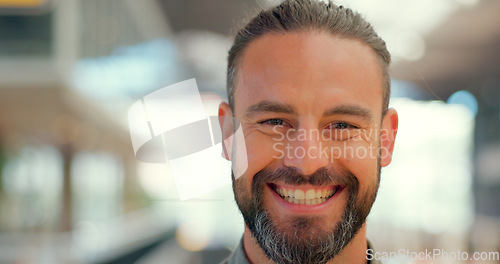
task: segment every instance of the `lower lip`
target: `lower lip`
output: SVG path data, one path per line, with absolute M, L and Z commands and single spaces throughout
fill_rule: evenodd
M 269 184 L 266 184 L 267 188 L 271 193 L 273 198 L 277 201 L 279 207 L 283 208 L 288 211 L 292 213 L 300 214 L 301 213 L 305 213 L 309 214 L 317 212 L 317 213 L 324 212 L 328 208 L 332 206 L 335 202 L 343 190 L 343 188 L 337 186 L 337 190 L 334 195 L 327 200 L 323 203 L 314 205 L 296 204 L 285 201 L 284 199 L 275 192 Z

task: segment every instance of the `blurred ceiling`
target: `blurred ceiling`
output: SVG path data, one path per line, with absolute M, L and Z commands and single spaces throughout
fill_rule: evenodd
M 445 100 L 454 91 L 465 89 L 469 90 L 476 95 L 480 93 L 480 84 L 485 80 L 490 82 L 500 76 L 500 4 L 499 0 L 482 0 L 475 4 L 465 5 L 455 11 L 436 28 L 424 36 L 425 44 L 425 55 L 417 61 L 397 61 L 392 68 L 392 77 L 412 82 L 429 94 L 430 99 L 438 97 Z M 240 0 L 231 1 L 221 0 L 157 0 L 165 13 L 173 32 L 180 32 L 186 30 L 205 30 L 226 35 L 232 33 L 236 24 L 256 10 L 264 7 L 272 1 Z
M 463 89 L 469 90 L 477 95 L 481 93 L 481 88 L 485 82 L 489 83 L 494 82 L 499 84 L 500 70 L 500 0 L 482 0 L 478 5 L 456 11 L 430 34 L 426 38 L 426 53 L 421 59 L 415 62 L 401 62 L 393 66 L 392 73 L 393 77 L 413 82 L 424 89 L 431 89 L 440 97 L 446 100 L 449 95 L 455 91 Z M 500 85 L 495 88 L 500 90 Z
M 175 32 L 179 32 L 192 29 L 199 30 L 205 30 L 227 35 L 230 34 L 235 25 L 244 18 L 248 17 L 252 11 L 260 9 L 264 6 L 258 1 L 254 0 L 212 0 L 208 1 L 204 0 L 157 0 L 165 13 L 171 28 Z

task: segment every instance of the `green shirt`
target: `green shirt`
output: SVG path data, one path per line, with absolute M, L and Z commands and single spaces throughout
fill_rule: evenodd
M 235 249 L 229 257 L 220 263 L 221 264 L 250 264 L 246 256 L 243 245 L 243 238 L 242 238 Z M 369 264 L 381 264 L 383 263 L 378 260 L 373 260 L 369 261 L 368 259 L 367 262 Z M 370 249 L 372 248 L 369 242 L 368 243 L 367 248 Z

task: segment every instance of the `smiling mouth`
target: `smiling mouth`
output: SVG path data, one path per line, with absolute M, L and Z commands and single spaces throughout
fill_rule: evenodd
M 307 190 L 287 187 L 281 186 L 274 184 L 270 184 L 271 189 L 277 194 L 285 201 L 289 203 L 295 204 L 310 205 L 317 205 L 325 203 L 328 200 L 339 190 L 340 186 L 336 186 L 328 188 L 317 188 L 319 189 L 312 188 Z

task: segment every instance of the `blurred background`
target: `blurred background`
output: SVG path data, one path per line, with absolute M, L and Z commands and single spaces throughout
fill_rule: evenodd
M 216 113 L 218 103 L 226 98 L 225 89 L 226 54 L 232 42 L 231 37 L 240 21 L 257 10 L 277 4 L 279 0 L 0 0 L 0 263 L 217 263 L 227 256 L 241 238 L 243 221 L 236 207 L 229 185 L 197 199 L 180 201 L 173 179 L 166 164 L 143 163 L 135 159 L 127 123 L 127 108 L 144 96 L 167 85 L 195 77 L 208 115 Z M 382 181 L 378 197 L 368 221 L 368 236 L 377 251 L 396 251 L 403 248 L 416 253 L 435 248 L 450 252 L 500 252 L 500 15 L 500 0 L 344 0 L 339 2 L 364 14 L 386 41 L 394 59 L 391 71 L 393 88 L 391 103 L 399 112 L 400 123 L 393 163 L 382 171 Z M 429 263 L 500 263 L 492 260 L 458 262 L 439 259 Z M 399 257 L 387 263 L 421 263 Z

